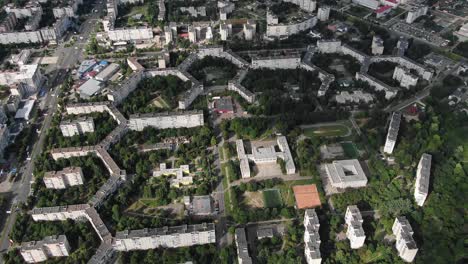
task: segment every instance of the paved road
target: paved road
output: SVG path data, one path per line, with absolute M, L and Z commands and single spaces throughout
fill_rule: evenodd
M 13 200 L 15 204 L 26 202 L 30 192 L 31 186 L 31 181 L 33 177 L 34 161 L 42 152 L 47 131 L 50 127 L 53 115 L 56 111 L 57 107 L 57 88 L 63 83 L 67 76 L 66 69 L 73 67 L 78 60 L 82 59 L 84 46 L 85 46 L 90 34 L 96 26 L 98 14 L 94 13 L 80 26 L 80 34 L 81 38 L 71 48 L 65 48 L 62 43 L 56 50 L 54 56 L 58 56 L 59 60 L 52 72 L 48 85 L 49 91 L 46 96 L 44 105 L 47 109 L 47 115 L 44 119 L 40 134 L 37 141 L 34 145 L 31 152 L 31 161 L 26 161 L 26 165 L 22 168 L 21 178 L 21 182 L 12 187 L 12 191 L 15 196 Z M 13 209 L 5 224 L 0 240 L 0 252 L 5 252 L 9 247 L 9 235 L 17 216 L 17 211 Z M 2 257 L 0 263 L 3 263 Z

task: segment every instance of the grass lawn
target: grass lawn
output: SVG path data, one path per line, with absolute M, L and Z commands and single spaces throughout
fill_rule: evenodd
M 305 128 L 304 131 L 304 135 L 310 137 L 314 136 L 335 137 L 342 137 L 347 135 L 349 131 L 349 128 L 345 125 L 336 124 L 336 125 L 323 126 L 319 127 L 315 127 Z
M 343 148 L 345 155 L 349 158 L 355 159 L 359 157 L 359 153 L 354 143 L 352 142 L 342 142 L 341 145 Z
M 283 203 L 282 204 L 282 199 L 280 193 L 280 191 L 276 189 L 269 189 L 263 191 L 263 198 L 265 207 L 272 208 L 281 207 Z

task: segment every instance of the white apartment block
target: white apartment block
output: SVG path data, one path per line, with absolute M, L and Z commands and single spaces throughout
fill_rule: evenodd
M 380 6 L 380 2 L 376 0 L 352 0 L 353 3 L 369 8 L 375 10 Z
M 252 153 L 248 154 L 245 151 L 243 140 L 236 140 L 236 147 L 240 164 L 242 178 L 248 178 L 251 176 L 249 164 L 249 159 L 256 163 L 276 163 L 278 159 L 282 159 L 285 163 L 286 171 L 287 174 L 293 174 L 297 171 L 285 136 L 278 136 L 277 139 L 276 144 L 272 144 L 272 141 L 265 144 L 252 142 Z M 276 146 L 278 147 L 279 151 L 276 150 Z
M 409 88 L 417 85 L 418 80 L 419 80 L 418 76 L 415 75 L 410 72 L 410 70 L 402 66 L 396 66 L 394 70 L 393 76 L 393 80 L 394 79 L 400 82 L 400 86 L 405 88 Z
M 247 243 L 245 228 L 236 228 L 235 233 L 235 239 L 237 251 L 237 255 L 238 263 L 241 264 L 251 264 L 253 263 L 248 251 L 248 241 Z
M 138 230 L 129 230 L 117 232 L 112 243 L 113 248 L 118 251 L 146 250 L 160 247 L 169 248 L 187 247 L 195 245 L 202 245 L 216 242 L 215 227 L 213 223 L 205 223 L 201 224 L 191 225 L 174 226 L 150 229 L 147 228 Z
M 153 31 L 151 27 L 141 27 L 137 28 L 118 28 L 107 31 L 108 37 L 111 41 L 129 41 L 133 42 L 136 41 L 149 40 L 153 39 Z
M 84 117 L 74 120 L 66 120 L 61 122 L 60 124 L 60 128 L 62 133 L 64 137 L 72 137 L 76 135 L 80 135 L 86 133 L 94 132 L 95 128 L 94 122 L 92 118 L 90 117 Z
M 301 60 L 300 54 L 296 54 L 292 55 L 281 56 L 261 57 L 252 57 L 252 61 L 251 66 L 252 69 L 264 68 L 275 69 L 295 69 L 299 67 L 300 66 Z
M 5 11 L 8 13 L 14 13 L 17 19 L 21 19 L 26 18 L 33 16 L 35 12 L 40 11 L 42 14 L 42 7 L 39 3 L 35 2 L 29 2 L 23 7 L 16 7 L 12 4 L 10 4 L 5 7 Z
M 347 91 L 343 91 L 336 95 L 335 94 L 334 100 L 339 104 L 356 103 L 355 104 L 363 102 L 364 103 L 369 103 L 373 101 L 373 97 L 370 93 L 366 93 L 359 90 L 355 91 L 351 93 Z
M 347 230 L 346 234 L 350 242 L 350 247 L 353 249 L 357 249 L 363 246 L 366 238 L 364 231 L 362 227 L 363 220 L 360 211 L 356 205 L 351 205 L 347 207 L 345 217 L 345 221 L 347 225 Z
M 414 195 L 417 205 L 423 206 L 428 194 L 429 188 L 431 169 L 432 155 L 424 153 L 421 157 L 417 169 Z
M 297 23 L 283 24 L 267 24 L 266 36 L 268 37 L 272 37 L 277 38 L 290 36 L 312 28 L 317 24 L 317 18 L 314 16 L 308 16 L 302 21 Z
M 146 127 L 153 127 L 158 129 L 177 128 L 188 128 L 192 127 L 203 126 L 204 120 L 202 111 L 188 111 L 184 112 L 170 112 L 160 113 L 138 114 L 131 115 L 129 121 L 129 126 L 131 130 L 142 131 Z
M 318 20 L 323 22 L 328 20 L 330 15 L 330 7 L 325 6 L 323 7 L 319 7 L 318 9 L 317 16 Z
M 427 14 L 429 8 L 426 6 L 420 5 L 422 6 L 413 6 L 409 12 L 408 13 L 406 19 L 406 23 L 410 24 L 412 23 L 418 18 L 422 16 Z
M 337 160 L 330 163 L 324 165 L 325 172 L 332 187 L 343 189 L 348 188 L 354 188 L 365 187 L 367 184 L 367 178 L 361 166 L 360 162 L 356 159 L 352 159 L 350 160 Z
M 317 48 L 320 53 L 337 53 L 341 52 L 341 41 L 339 40 L 318 40 L 317 43 Z
M 83 173 L 81 167 L 67 167 L 60 171 L 50 171 L 45 173 L 43 179 L 46 188 L 51 189 L 64 189 L 70 186 L 83 185 Z
M 8 128 L 6 124 L 1 124 L 0 127 L 0 157 L 4 158 L 4 151 L 7 146 L 8 146 L 9 140 L 9 132 Z
M 378 36 L 374 35 L 372 40 L 371 51 L 373 55 L 382 55 L 384 51 L 384 44 L 383 39 Z
M 182 165 L 178 168 L 174 168 L 170 169 L 167 168 L 166 163 L 161 163 L 159 169 L 160 170 L 154 170 L 153 173 L 153 177 L 169 176 L 174 175 L 177 177 L 174 179 L 170 179 L 170 184 L 175 187 L 179 187 L 182 185 L 189 185 L 193 183 L 193 178 L 190 174 L 190 170 L 189 165 Z M 184 176 L 187 175 L 189 176 Z
M 83 1 L 81 0 L 70 0 L 66 5 L 53 8 L 53 13 L 55 18 L 58 18 L 64 16 L 72 17 L 76 17 L 77 16 L 77 12 L 79 5 L 83 4 Z
M 386 140 L 383 151 L 388 154 L 392 154 L 396 143 L 397 138 L 401 120 L 401 113 L 399 112 L 394 112 L 392 115 L 387 135 Z
M 246 24 L 243 25 L 243 31 L 245 40 L 249 40 L 247 41 L 253 40 L 254 36 L 255 38 L 256 30 L 256 25 L 254 21 L 250 20 L 248 20 Z
M 396 218 L 392 228 L 393 233 L 396 237 L 396 248 L 400 257 L 406 262 L 413 262 L 414 259 L 418 251 L 417 245 L 412 236 L 414 232 L 411 227 L 408 220 L 403 216 L 401 216 Z
M 321 242 L 319 232 L 320 225 L 318 217 L 314 209 L 306 209 L 304 217 L 304 226 L 305 230 L 304 234 L 305 250 L 304 252 L 306 260 L 308 264 L 320 264 L 322 260 L 320 250 L 320 246 Z
M 232 24 L 230 24 L 220 23 L 220 30 L 221 40 L 226 41 L 232 34 Z
M 91 207 L 87 204 L 76 204 L 78 205 L 57 206 L 53 207 L 33 208 L 29 213 L 32 217 L 34 221 L 63 221 L 68 219 L 75 220 L 80 219 L 84 219 L 86 216 L 85 210 Z
M 385 98 L 388 100 L 396 96 L 399 90 L 394 87 L 388 85 L 368 74 L 366 73 L 356 72 L 355 80 L 359 80 L 364 81 L 366 82 L 377 91 L 384 91 L 385 93 Z
M 57 236 L 52 236 L 46 237 L 40 241 L 35 241 L 21 243 L 20 252 L 26 263 L 36 263 L 40 262 L 45 261 L 50 258 L 56 257 L 60 257 L 69 256 L 71 248 L 65 235 L 61 235 Z
M 35 64 L 28 65 L 23 65 L 19 66 L 19 71 L 6 71 L 0 72 L 0 85 L 11 85 L 22 82 L 35 89 L 39 88 L 43 80 L 43 76 L 40 70 L 39 65 Z
M 284 0 L 282 1 L 292 3 L 299 6 L 300 8 L 301 9 L 307 12 L 314 12 L 317 6 L 317 1 L 315 0 Z

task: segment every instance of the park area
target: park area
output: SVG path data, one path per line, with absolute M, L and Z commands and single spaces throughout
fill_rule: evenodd
M 322 137 L 345 137 L 350 136 L 352 132 L 351 130 L 347 125 L 338 123 L 329 123 L 331 124 L 315 125 L 307 126 L 303 126 L 303 132 L 304 136 L 309 137 L 319 136 Z

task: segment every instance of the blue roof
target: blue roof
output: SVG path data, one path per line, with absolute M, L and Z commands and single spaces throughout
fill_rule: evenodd
M 101 60 L 99 64 L 102 65 L 107 65 L 110 63 L 108 61 L 104 60 L 102 60 L 102 62 Z

